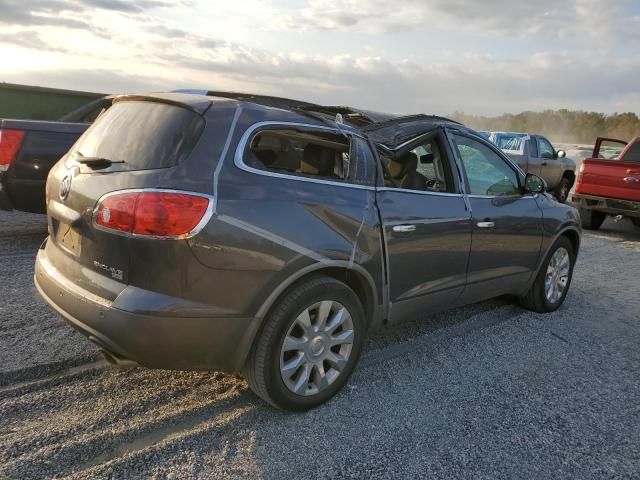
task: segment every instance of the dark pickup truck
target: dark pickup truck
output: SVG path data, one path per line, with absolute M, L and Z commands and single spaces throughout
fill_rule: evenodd
M 111 104 L 112 97 L 103 97 L 73 111 L 56 121 L 19 120 L 13 119 L 0 119 L 0 210 L 18 210 L 36 213 L 45 213 L 45 183 L 50 169 L 70 148 L 101 112 Z

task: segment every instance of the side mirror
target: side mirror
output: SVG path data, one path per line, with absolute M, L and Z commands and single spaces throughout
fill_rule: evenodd
M 566 157 L 566 152 L 563 150 L 558 150 L 556 153 L 556 157 L 561 159 Z
M 529 193 L 543 193 L 546 189 L 546 184 L 544 180 L 536 175 L 528 173 L 525 178 L 525 190 Z

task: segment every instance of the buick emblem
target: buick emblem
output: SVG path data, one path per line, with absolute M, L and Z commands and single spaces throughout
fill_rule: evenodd
M 71 177 L 67 175 L 63 179 L 60 185 L 59 190 L 59 195 L 61 200 L 66 200 L 70 192 L 71 186 Z

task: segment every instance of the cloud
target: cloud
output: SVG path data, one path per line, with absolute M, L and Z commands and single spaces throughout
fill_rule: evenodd
M 272 20 L 279 29 L 303 31 L 313 30 L 373 34 L 382 33 L 401 33 L 409 31 L 446 31 L 453 35 L 457 32 L 475 32 L 483 34 L 514 37 L 565 38 L 578 35 L 584 38 L 595 37 L 624 38 L 639 36 L 640 16 L 629 13 L 638 6 L 631 0 L 545 0 L 528 1 L 522 0 L 398 0 L 391 2 L 384 0 L 311 0 L 296 14 L 285 14 Z
M 84 7 L 95 8 L 123 12 L 141 12 L 152 8 L 167 7 L 172 5 L 170 2 L 157 0 L 78 0 L 79 4 Z
M 69 53 L 69 51 L 63 48 L 54 46 L 43 40 L 37 32 L 24 30 L 26 31 L 10 32 L 6 33 L 4 32 L 0 32 L 0 43 L 11 44 L 19 46 L 29 45 L 30 48 L 41 51 Z
M 381 32 L 400 32 L 408 30 L 427 29 L 440 30 L 444 29 L 481 30 L 494 33 L 522 35 L 535 34 L 555 34 L 557 28 L 573 17 L 573 0 L 539 0 L 535 2 L 527 2 L 507 0 L 487 0 L 480 2 L 473 0 L 400 0 L 393 2 L 382 0 L 311 0 L 306 8 L 302 9 L 299 14 L 286 16 L 279 23 L 280 27 L 295 29 L 314 29 L 372 33 Z
M 600 109 L 610 111 L 612 105 L 624 105 L 623 99 L 632 99 L 626 108 L 640 110 L 640 105 L 636 101 L 638 89 L 634 73 L 640 70 L 640 55 L 617 58 L 602 52 L 587 52 L 583 54 L 540 52 L 514 60 L 498 60 L 489 55 L 467 54 L 414 59 L 390 60 L 380 56 L 336 55 L 332 56 L 277 53 L 222 41 L 212 41 L 214 47 L 204 50 L 193 47 L 193 43 L 178 42 L 172 44 L 172 49 L 157 49 L 154 53 L 155 60 L 179 70 L 191 72 L 191 78 L 201 78 L 199 87 L 217 89 L 221 82 L 233 86 L 229 89 L 286 96 L 325 103 L 338 103 L 397 113 L 435 113 L 444 114 L 456 111 L 496 113 L 555 108 Z
M 0 24 L 31 27 L 36 26 L 48 26 L 92 30 L 99 33 L 104 30 L 98 25 L 92 25 L 87 19 L 87 15 L 92 9 L 113 11 L 123 13 L 139 13 L 154 8 L 171 6 L 171 3 L 159 0 L 27 0 L 0 0 Z
M 167 91 L 175 88 L 172 82 L 164 79 L 143 75 L 138 75 L 123 71 L 100 69 L 75 69 L 61 70 L 44 69 L 19 72 L 3 75 L 2 80 L 11 83 L 18 83 L 59 88 L 71 88 L 75 90 L 103 93 L 127 93 L 157 91 Z
M 0 0 L 0 23 L 11 25 L 15 33 L 0 33 L 0 43 L 37 50 L 39 59 L 48 52 L 56 53 L 51 62 L 60 69 L 45 71 L 38 65 L 24 66 L 22 71 L 7 67 L 0 79 L 109 92 L 157 90 L 189 87 L 254 92 L 333 104 L 338 103 L 397 113 L 449 113 L 456 111 L 485 114 L 554 108 L 640 111 L 640 91 L 635 80 L 640 67 L 640 50 L 637 45 L 640 10 L 627 0 L 611 0 L 604 9 L 597 0 L 484 0 L 408 0 L 393 2 L 378 0 L 311 0 L 295 14 L 274 3 L 255 3 L 261 14 L 239 14 L 246 6 L 201 3 L 181 11 L 179 1 L 174 8 L 163 1 L 83 0 L 25 0 L 21 9 L 17 0 Z M 104 38 L 96 39 L 90 34 L 67 35 L 68 28 L 81 28 L 94 33 L 104 27 Z M 357 42 L 371 38 L 383 47 L 367 49 Z M 479 33 L 493 36 L 490 42 L 478 44 Z M 516 37 L 527 49 L 508 48 Z M 208 21 L 191 21 L 192 10 Z M 425 46 L 407 43 L 423 37 Z M 85 65 L 97 65 L 98 69 L 83 70 Z M 410 36 L 398 35 L 406 31 L 415 32 Z M 34 29 L 40 25 L 58 27 Z M 396 44 L 387 51 L 386 44 Z

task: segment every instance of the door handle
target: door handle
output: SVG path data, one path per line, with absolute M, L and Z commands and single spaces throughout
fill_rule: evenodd
M 542 166 L 546 166 L 549 164 L 546 162 L 547 161 L 541 163 Z
M 625 177 L 624 180 L 627 183 L 640 183 L 640 179 L 639 179 L 635 177 Z
M 397 226 L 393 226 L 392 230 L 395 232 L 402 233 L 412 232 L 416 230 L 416 226 L 414 225 L 395 225 Z
M 495 222 L 489 221 L 480 221 L 482 222 L 478 222 L 477 225 L 480 228 L 494 228 L 495 226 Z

